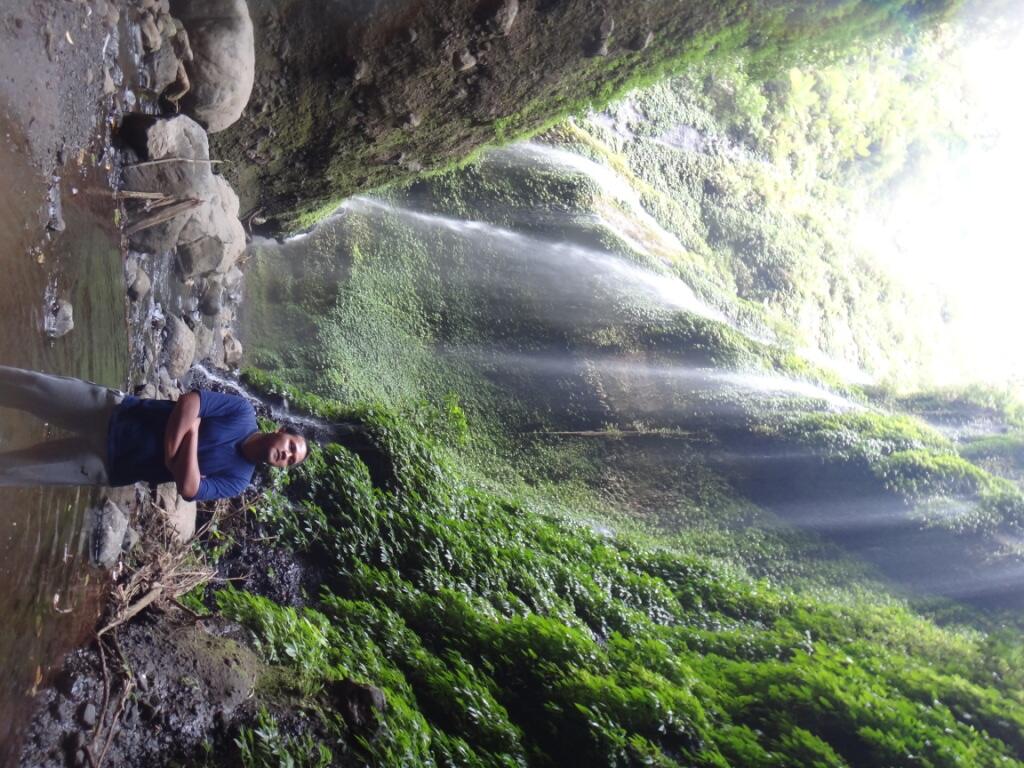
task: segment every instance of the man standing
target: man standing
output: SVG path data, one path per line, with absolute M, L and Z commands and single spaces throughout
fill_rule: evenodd
M 287 432 L 263 433 L 258 430 L 254 409 L 245 398 L 209 391 L 185 393 L 178 401 L 140 399 L 81 380 L 0 366 L 0 406 L 23 410 L 76 436 L 42 443 L 27 449 L 0 453 L 0 485 L 127 485 L 139 482 L 155 484 L 173 481 L 186 500 L 208 500 L 238 495 L 249 485 L 256 465 L 262 463 L 284 468 L 302 462 L 308 451 L 303 436 Z

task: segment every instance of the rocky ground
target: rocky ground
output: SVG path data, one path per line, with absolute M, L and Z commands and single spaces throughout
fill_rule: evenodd
M 238 200 L 210 156 L 207 132 L 228 127 L 243 111 L 253 82 L 252 28 L 243 0 L 225 3 L 157 0 L 82 0 L 48 3 L 11 0 L 0 26 L 0 105 L 9 124 L 25 126 L 25 150 L 39 170 L 54 181 L 41 205 L 43 231 L 60 229 L 59 171 L 69 158 L 104 165 L 113 188 L 111 215 L 121 224 L 130 345 L 129 389 L 140 396 L 172 399 L 193 386 L 205 368 L 229 372 L 241 362 L 242 349 L 233 332 L 236 308 L 241 298 L 247 233 L 239 220 Z M 253 715 L 250 701 L 259 663 L 238 627 L 193 615 L 178 605 L 175 597 L 216 574 L 188 544 L 196 531 L 197 504 L 184 501 L 171 485 L 153 490 L 141 486 L 113 491 L 92 514 L 91 557 L 113 576 L 111 603 L 96 630 L 102 638 L 71 654 L 50 686 L 40 690 L 18 763 L 25 766 L 101 765 L 152 766 L 195 753 Z M 304 576 L 271 548 L 236 545 L 219 567 L 244 581 L 269 570 L 290 574 L 297 601 Z M 74 332 L 72 306 L 62 307 L 68 321 L 46 328 L 54 336 Z M 204 524 L 229 510 L 224 504 L 197 511 Z

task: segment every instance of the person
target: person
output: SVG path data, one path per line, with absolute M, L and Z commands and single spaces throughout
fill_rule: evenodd
M 44 442 L 28 448 L 0 453 L 0 485 L 92 485 L 119 486 L 142 482 L 157 484 L 174 481 L 180 494 L 187 500 L 209 500 L 239 495 L 250 483 L 257 463 L 286 468 L 304 461 L 309 446 L 301 435 L 283 430 L 267 434 L 259 430 L 253 406 L 243 397 L 204 390 L 188 392 L 175 401 L 137 398 L 83 380 L 0 366 L 0 406 L 24 411 L 73 434 L 67 438 Z

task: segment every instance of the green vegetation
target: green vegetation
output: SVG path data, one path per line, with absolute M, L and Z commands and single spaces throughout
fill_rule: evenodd
M 358 422 L 384 458 L 387 477 L 339 445 L 323 445 L 255 506 L 269 534 L 317 565 L 324 582 L 302 610 L 229 587 L 201 599 L 247 628 L 269 668 L 257 688 L 265 710 L 236 742 L 243 763 L 463 766 L 931 766 L 1024 764 L 1024 658 L 1017 596 L 985 591 L 1019 567 L 1024 520 L 1021 406 L 1007 394 L 982 388 L 908 396 L 903 391 L 948 362 L 941 344 L 952 322 L 943 299 L 888 277 L 856 242 L 856 221 L 871 194 L 884 194 L 928 154 L 948 155 L 977 125 L 945 110 L 943 93 L 960 87 L 948 29 L 921 39 L 911 55 L 901 39 L 808 68 L 801 43 L 816 30 L 833 43 L 856 24 L 890 28 L 893 6 L 843 3 L 821 30 L 823 10 L 774 11 L 758 22 L 764 60 L 715 56 L 596 115 L 549 127 L 530 149 L 506 149 L 371 200 L 356 200 L 305 240 L 257 249 L 249 268 L 248 331 L 255 363 L 244 383 L 328 423 Z M 356 728 L 342 717 L 337 686 L 346 679 L 379 686 L 389 701 L 378 727 Z M 491 128 L 508 138 L 596 96 L 583 90 L 497 118 Z M 754 31 L 720 11 L 718 34 L 692 37 L 716 55 L 749 44 Z M 889 383 L 869 389 L 816 362 L 822 354 Z M 601 100 L 636 73 L 623 67 Z M 789 69 L 769 69 L 782 47 Z
M 269 765 L 286 753 L 302 764 L 323 764 L 327 750 L 376 765 L 836 765 L 1016 765 L 1024 746 L 1024 702 L 1018 661 L 1024 651 L 1019 639 L 962 629 L 941 629 L 897 601 L 796 593 L 711 561 L 592 532 L 586 526 L 535 513 L 512 498 L 486 493 L 460 481 L 433 441 L 392 412 L 360 409 L 374 439 L 389 453 L 398 473 L 392 491 L 372 486 L 367 468 L 357 457 L 336 445 L 318 449 L 257 512 L 285 542 L 328 566 L 323 591 L 313 607 L 298 611 L 228 587 L 216 593 L 219 611 L 249 627 L 265 660 L 281 672 L 262 695 L 270 711 L 303 712 L 304 732 L 284 738 L 268 713 L 238 741 L 246 765 Z M 384 689 L 389 705 L 375 736 L 351 731 L 332 706 L 330 682 L 350 678 Z M 931 436 L 906 424 L 879 423 L 866 430 L 877 438 L 927 445 Z M 335 418 L 353 416 L 343 405 L 315 398 L 295 397 L 295 404 Z M 250 384 L 283 389 L 265 376 L 252 375 Z

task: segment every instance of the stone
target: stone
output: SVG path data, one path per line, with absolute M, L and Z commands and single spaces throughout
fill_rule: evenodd
M 64 299 L 57 299 L 53 303 L 44 317 L 44 334 L 51 339 L 56 339 L 64 336 L 74 329 L 73 308 L 72 304 Z
M 207 316 L 215 316 L 221 312 L 224 290 L 220 282 L 216 280 L 208 280 L 200 296 L 199 304 L 199 308 L 202 313 Z
M 132 145 L 146 160 L 178 159 L 183 161 L 129 166 L 123 172 L 124 189 L 133 191 L 159 191 L 176 198 L 201 200 L 200 204 L 165 222 L 144 229 L 130 236 L 131 245 L 138 250 L 158 254 L 177 249 L 179 275 L 185 280 L 212 272 L 227 272 L 245 251 L 245 230 L 238 219 L 239 205 L 238 197 L 224 178 L 213 173 L 209 158 L 208 136 L 199 125 L 185 115 L 169 119 L 141 118 L 139 122 L 126 128 L 126 132 L 133 132 Z
M 255 78 L 255 50 L 253 26 L 245 0 L 173 0 L 170 13 L 182 23 L 187 31 L 193 57 L 186 65 L 191 89 L 181 102 L 185 112 L 207 127 L 211 133 L 225 130 L 240 118 L 251 95 Z
M 90 728 L 95 727 L 97 720 L 97 710 L 95 705 L 91 702 L 87 702 L 80 708 L 79 717 L 81 722 L 85 727 Z
M 404 123 L 404 127 L 411 129 L 417 128 L 422 122 L 421 116 L 414 112 L 408 114 Z
M 241 364 L 243 357 L 243 347 L 240 341 L 236 338 L 230 330 L 226 329 L 222 331 L 222 340 L 224 351 L 224 363 L 229 368 L 237 368 Z
M 239 210 L 239 199 L 225 179 L 220 176 L 212 176 L 206 192 L 206 203 L 194 210 L 179 234 L 177 252 L 179 274 L 184 280 L 213 272 L 224 273 L 234 266 L 244 253 L 246 245 L 245 230 L 238 218 Z
M 170 86 L 176 82 L 179 64 L 179 60 L 172 46 L 164 45 L 152 53 L 146 58 L 146 62 L 153 74 L 153 81 L 150 88 L 157 94 L 162 94 Z
M 455 53 L 453 57 L 453 65 L 457 72 L 466 72 L 476 67 L 477 63 L 476 57 L 472 55 L 467 48 Z
M 223 286 L 225 291 L 229 296 L 234 297 L 240 298 L 240 293 L 243 285 L 244 275 L 240 268 L 236 265 L 231 268 L 224 276 L 223 281 Z
M 91 509 L 88 516 L 90 535 L 90 555 L 94 564 L 108 568 L 114 567 L 119 559 L 128 526 L 128 515 L 110 499 L 105 499 L 101 507 Z
M 519 4 L 518 0 L 503 0 L 497 8 L 490 22 L 493 29 L 501 35 L 508 35 L 511 30 L 518 15 L 519 9 Z
M 645 50 L 654 42 L 654 35 L 653 31 L 648 31 L 645 33 L 640 33 L 633 38 L 629 46 L 632 51 L 639 52 Z
M 147 13 L 142 18 L 140 24 L 140 30 L 144 49 L 150 52 L 158 50 L 162 45 L 163 39 L 156 21 L 152 15 Z
M 213 351 L 215 343 L 217 337 L 212 329 L 201 323 L 195 328 L 196 346 L 196 359 L 201 361 L 209 358 Z
M 189 541 L 195 533 L 197 504 L 193 501 L 186 501 L 178 492 L 175 483 L 166 483 L 157 486 L 157 494 L 156 503 L 175 538 L 181 543 Z
M 195 335 L 185 322 L 176 316 L 168 316 L 166 329 L 167 335 L 163 350 L 165 359 L 165 365 L 168 375 L 173 379 L 181 379 L 188 371 L 194 362 L 196 347 Z
M 122 543 L 122 551 L 127 553 L 134 549 L 138 544 L 141 539 L 141 536 L 135 528 L 129 526 L 126 531 L 124 539 Z
M 166 368 L 163 367 L 158 370 L 156 388 L 156 399 L 176 400 L 182 394 L 182 390 L 177 384 L 175 379 L 171 377 Z
M 380 726 L 380 715 L 387 709 L 387 702 L 383 691 L 371 685 L 359 683 L 350 679 L 331 681 L 325 685 L 325 691 L 331 700 L 334 710 L 340 712 L 348 727 L 354 731 L 366 734 L 371 734 L 377 731 Z
M 151 280 L 147 273 L 140 268 L 135 271 L 135 275 L 129 286 L 128 291 L 129 298 L 133 301 L 140 301 L 147 295 L 151 289 Z

